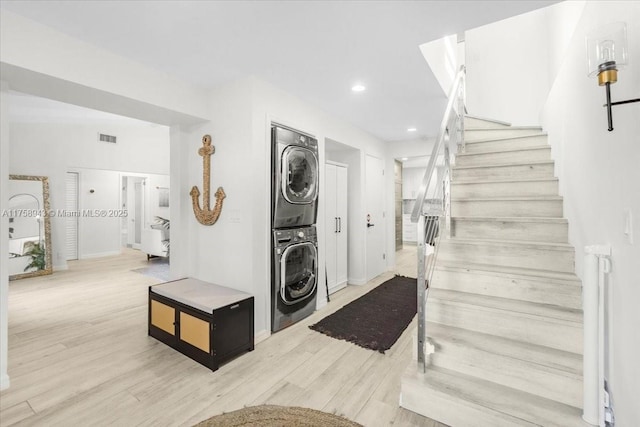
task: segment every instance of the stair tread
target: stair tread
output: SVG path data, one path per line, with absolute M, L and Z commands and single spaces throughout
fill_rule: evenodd
M 497 124 L 505 126 L 511 127 L 511 123 L 506 122 L 494 119 L 488 118 L 472 115 L 466 114 L 464 117 L 478 120 Z
M 561 374 L 574 379 L 582 379 L 582 356 L 578 354 L 511 339 L 468 330 L 431 322 L 427 322 L 427 335 L 437 341 L 448 341 L 485 352 L 520 360 L 537 365 L 540 369 Z
M 482 165 L 460 166 L 453 166 L 452 169 L 457 170 L 480 169 L 498 168 L 507 167 L 519 166 L 540 165 L 554 164 L 554 160 L 543 160 L 539 161 L 531 161 L 523 162 L 505 163 Z M 477 153 L 470 153 L 473 154 L 479 154 Z
M 456 154 L 456 157 L 481 156 L 492 154 L 510 152 L 526 151 L 537 150 L 550 149 L 550 145 L 546 144 L 542 144 L 540 145 L 523 148 L 516 147 L 507 149 L 475 153 L 460 153 Z
M 459 216 L 461 217 L 452 217 L 452 220 L 457 221 L 485 222 L 527 222 L 548 223 L 567 224 L 568 220 L 564 218 L 542 217 L 465 217 Z
M 469 127 L 465 127 L 465 132 L 468 131 L 490 131 L 503 130 L 507 131 L 514 130 L 542 130 L 542 127 L 538 126 L 510 126 L 507 128 L 485 128 Z
M 477 184 L 500 183 L 509 183 L 532 182 L 558 182 L 558 178 L 554 177 L 548 178 L 525 178 L 515 179 L 511 178 L 505 179 L 493 179 L 487 180 L 481 179 L 459 180 L 452 181 L 450 185 L 465 184 Z
M 581 410 L 577 408 L 494 383 L 438 367 L 428 367 L 427 373 L 419 373 L 415 366 L 410 364 L 403 377 L 403 383 L 411 382 L 422 388 L 426 388 L 446 396 L 449 400 L 480 409 L 488 410 L 515 425 L 534 425 L 559 427 L 584 426 L 581 417 Z
M 562 196 L 542 195 L 544 196 L 507 196 L 485 197 L 463 197 L 453 199 L 456 201 L 528 201 L 549 200 L 554 201 L 563 200 Z
M 505 311 L 522 314 L 553 319 L 565 322 L 571 322 L 582 325 L 582 310 L 575 309 L 546 304 L 489 296 L 435 288 L 429 290 L 428 300 L 437 300 L 445 303 L 468 306 L 481 307 L 487 309 Z
M 441 270 L 472 271 L 487 274 L 526 280 L 538 280 L 542 279 L 556 283 L 560 282 L 580 288 L 582 285 L 580 279 L 573 273 L 565 273 L 543 270 L 536 270 L 521 268 L 482 264 L 462 263 L 458 264 L 453 262 L 446 262 L 438 261 L 435 266 L 436 269 Z
M 541 132 L 540 133 L 536 133 L 521 135 L 512 136 L 498 137 L 494 137 L 482 139 L 465 139 L 465 144 L 469 144 L 482 143 L 497 141 L 503 141 L 515 139 L 522 139 L 534 137 L 545 136 L 549 136 L 545 133 Z
M 526 246 L 540 248 L 540 249 L 545 248 L 549 250 L 574 250 L 573 246 L 567 243 L 541 242 L 532 241 L 514 240 L 486 239 L 479 239 L 461 238 L 453 237 L 455 238 L 440 240 L 440 244 L 447 244 L 451 243 L 456 244 L 479 244 L 495 246 L 495 245 L 514 246 Z

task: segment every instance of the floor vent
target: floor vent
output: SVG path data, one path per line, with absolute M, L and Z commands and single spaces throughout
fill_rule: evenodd
M 117 137 L 115 136 L 99 133 L 98 136 L 98 140 L 99 142 L 103 142 L 115 144 L 117 141 Z

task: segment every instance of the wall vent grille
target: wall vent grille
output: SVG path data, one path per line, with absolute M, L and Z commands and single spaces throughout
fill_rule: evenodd
M 115 144 L 117 141 L 117 137 L 115 136 L 99 133 L 98 136 L 98 141 L 101 142 L 110 143 Z

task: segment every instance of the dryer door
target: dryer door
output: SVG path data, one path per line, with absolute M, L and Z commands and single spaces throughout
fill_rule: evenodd
M 282 192 L 285 198 L 289 203 L 296 204 L 309 204 L 316 200 L 318 185 L 318 162 L 316 154 L 308 149 L 296 146 L 289 146 L 282 152 Z
M 306 298 L 314 293 L 317 282 L 317 251 L 315 245 L 310 242 L 289 245 L 282 254 L 280 262 L 280 291 L 281 297 L 284 303 L 289 305 L 294 304 Z

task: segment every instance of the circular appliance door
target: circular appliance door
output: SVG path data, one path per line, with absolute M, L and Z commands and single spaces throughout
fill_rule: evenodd
M 304 299 L 313 293 L 316 287 L 317 281 L 317 251 L 315 245 L 310 242 L 289 245 L 284 251 L 281 257 L 280 273 L 281 277 L 280 290 L 281 297 L 285 304 L 294 304 Z
M 318 161 L 316 156 L 312 151 L 305 148 L 294 146 L 289 146 L 283 151 L 282 158 L 282 192 L 285 198 L 289 203 L 296 204 L 306 204 L 311 203 L 316 200 L 318 185 Z

